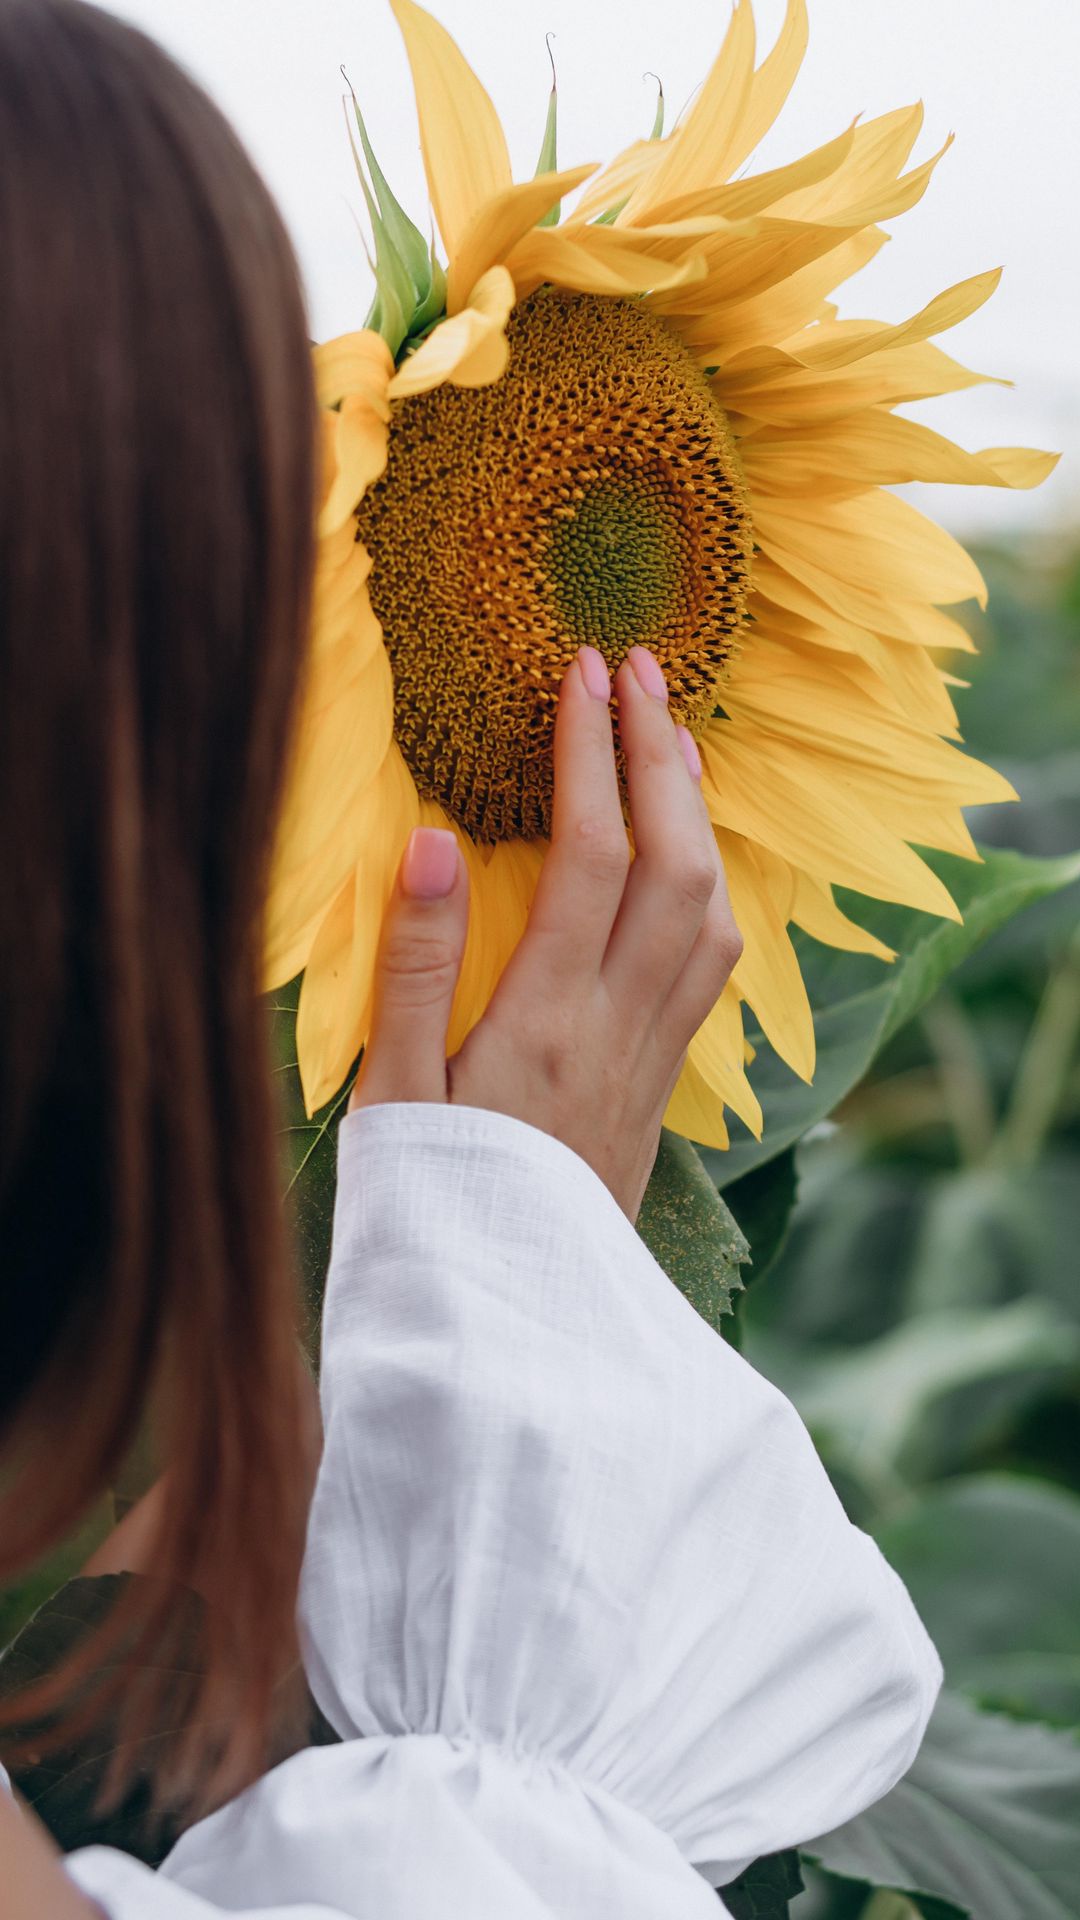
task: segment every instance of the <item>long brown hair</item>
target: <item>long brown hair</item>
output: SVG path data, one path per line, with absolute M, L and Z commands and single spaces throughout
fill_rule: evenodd
M 280 1207 L 265 1018 L 257 999 L 263 893 L 306 633 L 313 540 L 315 421 L 303 301 L 292 251 L 269 195 L 219 111 L 150 39 L 80 0 L 0 0 L 0 949 L 0 1579 L 11 1578 L 64 1536 L 113 1476 L 150 1407 L 166 1477 L 155 1573 L 229 1598 L 208 1612 L 206 1663 L 192 1718 L 227 1726 L 217 1779 L 233 1784 L 259 1767 L 269 1699 L 291 1642 L 307 1487 L 294 1286 Z M 167 1587 L 147 1631 L 167 1632 Z

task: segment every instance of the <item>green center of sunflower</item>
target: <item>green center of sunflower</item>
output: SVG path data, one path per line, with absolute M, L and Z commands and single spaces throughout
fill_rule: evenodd
M 590 486 L 576 509 L 552 526 L 546 557 L 554 605 L 570 632 L 605 651 L 616 652 L 656 636 L 680 606 L 680 586 L 691 560 L 691 549 L 673 503 L 654 487 L 632 475 L 610 476 Z
M 674 716 L 697 734 L 708 724 L 745 609 L 752 539 L 745 490 L 730 431 L 705 379 L 681 343 L 641 303 L 544 290 L 521 303 L 510 320 L 510 366 L 497 384 L 479 389 L 443 387 L 395 406 L 386 473 L 360 505 L 357 533 L 372 553 L 371 595 L 394 671 L 396 737 L 422 795 L 439 803 L 477 842 L 547 835 L 551 818 L 553 725 L 560 680 L 583 642 L 600 648 L 613 671 L 635 643 L 650 647 L 665 668 Z

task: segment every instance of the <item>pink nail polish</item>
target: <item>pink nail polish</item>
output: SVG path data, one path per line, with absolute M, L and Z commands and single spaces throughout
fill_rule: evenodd
M 579 667 L 587 690 L 591 696 L 607 704 L 610 698 L 610 677 L 606 662 L 599 650 L 590 646 L 584 646 L 579 650 L 578 659 Z
M 458 853 L 455 835 L 447 830 L 431 828 L 415 828 L 409 837 L 402 863 L 401 874 L 402 891 L 407 897 L 417 900 L 433 900 L 446 898 L 453 889 L 458 874 Z
M 691 777 L 696 781 L 700 781 L 702 776 L 702 763 L 696 743 L 688 730 L 683 725 L 676 725 L 676 735 L 680 751 Z
M 643 647 L 635 646 L 627 656 L 636 677 L 643 690 L 650 696 L 666 703 L 668 699 L 668 687 L 662 670 L 655 656 Z

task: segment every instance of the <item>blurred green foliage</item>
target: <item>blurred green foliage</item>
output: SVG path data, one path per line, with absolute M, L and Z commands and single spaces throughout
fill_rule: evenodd
M 885 1803 L 814 1850 L 832 1872 L 803 1861 L 806 1890 L 791 1902 L 791 1920 L 904 1920 L 969 1912 L 978 1920 L 1076 1920 L 1080 1906 L 1080 892 L 1074 883 L 1004 923 L 883 1046 L 865 1077 L 796 1148 L 799 1198 L 778 1258 L 739 1300 L 744 1352 L 800 1406 L 852 1517 L 873 1532 L 906 1581 L 943 1656 L 947 1689 L 915 1770 Z M 982 656 L 958 702 L 966 743 L 1009 775 L 1022 797 L 1020 806 L 988 809 L 971 820 L 980 844 L 1048 859 L 1080 848 L 1080 554 L 1046 542 L 979 553 L 990 588 L 989 614 L 971 618 Z M 726 1195 L 753 1240 L 734 1185 Z M 871 992 L 873 962 L 856 962 Z

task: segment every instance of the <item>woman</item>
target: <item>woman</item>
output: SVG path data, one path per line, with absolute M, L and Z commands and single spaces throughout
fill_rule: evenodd
M 585 649 L 566 677 L 558 717 L 554 838 L 529 926 L 486 1016 L 450 1062 L 444 1037 L 468 919 L 467 881 L 451 836 L 422 830 L 411 840 L 384 931 L 374 1034 L 342 1133 L 322 1378 L 325 1441 L 308 1522 L 299 1625 L 309 1679 L 342 1744 L 300 1752 L 259 1780 L 272 1695 L 289 1663 L 309 1474 L 291 1278 L 275 1189 L 274 1116 L 257 1001 L 261 901 L 303 650 L 317 485 L 304 317 L 292 256 L 268 197 L 216 111 L 149 41 L 77 0 L 0 0 L 0 246 L 10 277 L 0 312 L 0 824 L 9 861 L 3 898 L 0 1435 L 0 1575 L 7 1578 L 55 1542 L 107 1482 L 149 1410 L 164 1471 L 153 1539 L 154 1607 L 133 1623 L 147 1646 L 168 1648 L 174 1582 L 208 1592 L 207 1663 L 180 1772 L 212 1802 L 256 1782 L 187 1832 L 158 1875 L 106 1848 L 56 1860 L 29 1814 L 0 1792 L 0 1917 L 200 1920 L 217 1911 L 323 1919 L 716 1914 L 714 1892 L 757 1854 L 813 1837 L 885 1792 L 913 1758 L 940 1677 L 936 1658 L 896 1577 L 843 1515 L 791 1407 L 701 1323 L 651 1260 L 632 1228 L 685 1044 L 726 980 L 739 949 L 688 740 L 672 726 L 656 661 L 635 649 L 614 679 L 636 853 L 628 868 L 604 660 Z

